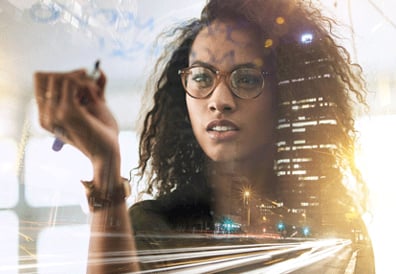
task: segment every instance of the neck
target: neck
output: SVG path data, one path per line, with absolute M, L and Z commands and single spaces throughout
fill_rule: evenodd
M 218 163 L 211 163 L 208 176 L 210 185 L 212 185 L 215 203 L 214 208 L 217 215 L 230 215 L 234 214 L 232 205 L 237 205 L 243 202 L 244 195 L 249 195 L 250 199 L 256 199 L 263 198 L 268 195 L 270 190 L 266 186 L 273 182 L 273 177 L 272 162 L 271 164 L 267 161 L 263 161 L 252 164 L 236 162 Z

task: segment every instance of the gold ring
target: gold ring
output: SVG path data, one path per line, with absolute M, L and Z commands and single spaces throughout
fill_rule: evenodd
M 52 95 L 50 91 L 46 91 L 44 95 L 44 98 L 47 99 L 51 99 L 52 97 Z

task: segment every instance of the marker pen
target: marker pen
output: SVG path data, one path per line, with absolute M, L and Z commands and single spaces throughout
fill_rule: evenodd
M 95 63 L 94 68 L 90 75 L 89 76 L 92 80 L 96 81 L 99 79 L 100 75 L 100 69 L 99 71 L 100 64 L 100 60 L 97 60 Z M 52 150 L 55 151 L 60 151 L 62 148 L 64 144 L 59 138 L 55 138 L 55 139 L 52 146 Z

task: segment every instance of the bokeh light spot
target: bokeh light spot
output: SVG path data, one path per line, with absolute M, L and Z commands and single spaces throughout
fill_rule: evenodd
M 280 16 L 276 18 L 275 21 L 277 24 L 281 25 L 285 23 L 285 19 L 282 17 Z
M 271 39 L 266 39 L 265 44 L 264 42 L 264 47 L 267 48 L 271 47 L 273 44 L 273 40 Z

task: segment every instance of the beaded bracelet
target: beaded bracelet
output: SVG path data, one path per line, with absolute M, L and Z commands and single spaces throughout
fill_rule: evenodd
M 122 181 L 114 186 L 111 192 L 106 195 L 101 192 L 102 191 L 97 190 L 95 186 L 92 181 L 81 181 L 86 190 L 86 193 L 90 211 L 100 210 L 101 209 L 106 208 L 124 203 L 126 198 L 131 194 L 131 187 L 128 180 L 122 177 Z

